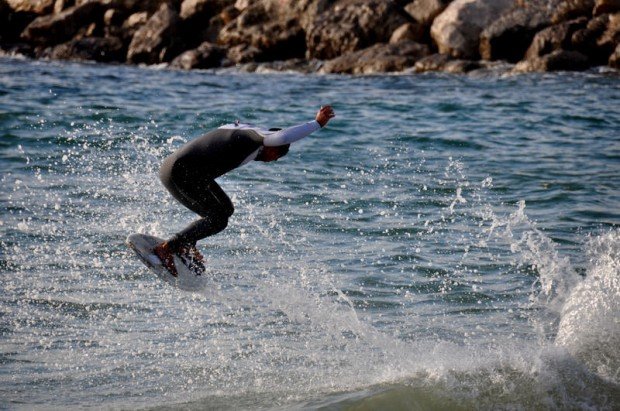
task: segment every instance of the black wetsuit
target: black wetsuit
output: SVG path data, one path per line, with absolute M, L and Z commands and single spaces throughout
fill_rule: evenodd
M 263 137 L 253 130 L 245 129 L 216 129 L 185 144 L 181 148 L 165 159 L 160 169 L 160 179 L 169 192 L 180 202 L 189 209 L 202 216 L 167 241 L 172 250 L 176 250 L 185 245 L 194 245 L 198 240 L 218 233 L 226 228 L 229 217 L 234 213 L 234 207 L 229 197 L 215 181 L 216 178 L 238 167 L 263 144 Z

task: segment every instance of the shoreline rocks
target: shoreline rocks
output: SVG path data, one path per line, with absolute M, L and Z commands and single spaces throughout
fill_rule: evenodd
M 166 64 L 171 68 L 184 70 L 237 67 L 245 71 L 289 71 L 356 74 L 439 71 L 454 73 L 464 73 L 502 63 L 515 72 L 570 70 L 583 70 L 602 65 L 620 68 L 620 0 L 610 0 L 0 0 L 0 48 L 4 54 L 21 54 L 33 58 L 141 64 Z
M 439 52 L 460 59 L 473 59 L 479 57 L 479 51 L 480 35 L 486 27 L 498 19 L 514 5 L 514 0 L 455 0 L 435 19 L 431 27 L 431 35 L 438 47 Z

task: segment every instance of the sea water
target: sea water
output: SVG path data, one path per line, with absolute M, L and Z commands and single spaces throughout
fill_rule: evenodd
M 490 72 L 461 76 L 439 74 L 359 77 L 234 72 L 185 72 L 129 67 L 2 59 L 0 65 L 0 408 L 110 408 L 407 410 L 412 409 L 619 409 L 620 400 L 620 76 L 613 72 L 506 75 Z M 197 217 L 167 194 L 157 177 L 161 159 L 194 137 L 236 119 L 266 127 L 284 127 L 312 120 L 319 106 L 332 103 L 337 115 L 326 128 L 293 145 L 289 155 L 275 163 L 251 163 L 218 180 L 237 208 L 225 231 L 200 243 L 209 270 L 200 293 L 183 292 L 157 279 L 123 243 L 128 234 L 138 232 L 168 237 Z

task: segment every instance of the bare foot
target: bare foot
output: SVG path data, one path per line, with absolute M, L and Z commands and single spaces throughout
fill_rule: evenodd
M 179 276 L 174 263 L 174 256 L 168 246 L 168 242 L 163 242 L 155 247 L 153 251 L 161 261 L 163 266 L 175 277 Z

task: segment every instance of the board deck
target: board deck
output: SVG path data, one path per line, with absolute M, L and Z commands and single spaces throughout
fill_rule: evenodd
M 180 289 L 187 291 L 197 291 L 202 290 L 205 286 L 205 277 L 204 272 L 188 267 L 178 255 L 174 255 L 174 261 L 178 276 L 173 276 L 163 265 L 153 250 L 156 246 L 164 241 L 163 239 L 153 236 L 145 234 L 130 234 L 126 240 L 126 244 L 135 251 L 138 256 L 145 265 L 162 280 Z

